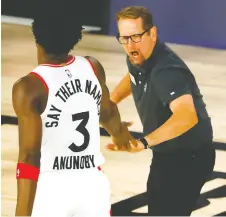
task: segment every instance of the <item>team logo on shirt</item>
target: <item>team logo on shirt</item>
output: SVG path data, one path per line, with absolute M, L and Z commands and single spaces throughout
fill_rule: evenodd
M 174 95 L 176 93 L 174 91 L 170 93 L 170 95 Z
M 69 69 L 65 69 L 65 71 L 69 78 L 73 77 L 72 76 L 72 75 Z
M 135 86 L 136 84 L 134 76 L 129 73 L 130 77 L 130 79 Z
M 144 92 L 146 92 L 147 88 L 147 83 L 145 83 L 144 88 Z

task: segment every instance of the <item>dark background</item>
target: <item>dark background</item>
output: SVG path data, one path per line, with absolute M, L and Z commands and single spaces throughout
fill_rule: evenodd
M 121 8 L 126 6 L 133 5 L 139 5 L 147 7 L 152 13 L 154 18 L 154 24 L 157 26 L 160 37 L 163 41 L 181 44 L 185 44 L 215 48 L 226 49 L 226 0 L 111 0 L 110 5 L 110 21 L 109 34 L 115 34 L 116 30 L 116 25 L 114 17 L 116 12 Z
M 139 5 L 147 7 L 154 14 L 154 22 L 157 27 L 160 37 L 163 41 L 168 42 L 200 46 L 214 48 L 226 49 L 226 0 L 189 0 L 191 1 L 183 0 L 73 0 L 70 2 L 71 8 L 78 9 L 83 15 L 84 25 L 95 26 L 101 27 L 103 29 L 98 34 L 115 35 L 116 31 L 115 13 L 122 7 L 133 5 Z M 43 9 L 46 3 L 53 0 L 2 0 L 2 14 L 5 15 L 17 16 L 30 18 L 34 9 L 35 2 L 43 2 L 42 7 Z M 54 5 L 57 0 L 52 3 L 54 11 Z M 67 2 L 70 0 L 59 0 L 62 1 Z M 39 9 L 40 13 L 42 13 L 42 9 Z
M 83 14 L 82 18 L 84 22 L 84 25 L 89 26 L 95 26 L 103 28 L 98 34 L 108 34 L 109 28 L 108 30 L 109 22 L 109 12 L 110 0 L 70 0 L 70 6 L 73 12 Z M 34 12 L 42 14 L 43 10 L 46 5 L 46 2 L 53 2 L 52 5 L 52 10 L 56 10 L 56 5 L 54 5 L 54 0 L 2 0 L 2 15 L 14 16 L 18 17 L 29 18 L 33 18 Z M 61 0 L 66 2 L 68 0 Z M 39 9 L 37 9 L 37 4 L 38 6 Z

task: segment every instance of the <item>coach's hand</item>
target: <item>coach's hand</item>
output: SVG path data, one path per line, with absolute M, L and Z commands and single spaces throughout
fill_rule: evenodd
M 117 137 L 111 136 L 112 141 L 115 146 L 116 146 L 118 150 L 123 151 L 125 151 L 130 150 L 131 146 L 130 143 L 131 143 L 135 146 L 137 146 L 137 142 L 136 141 L 130 133 L 129 134 L 128 127 L 132 125 L 132 123 L 130 122 L 122 122 L 122 124 L 121 128 L 120 133 Z
M 144 150 L 144 146 L 139 140 L 135 140 L 136 144 L 136 146 L 135 146 L 131 143 L 130 142 L 130 147 L 126 149 L 122 150 L 118 149 L 118 147 L 114 144 L 109 144 L 105 147 L 110 151 L 124 151 L 132 153 L 136 153 L 141 151 Z

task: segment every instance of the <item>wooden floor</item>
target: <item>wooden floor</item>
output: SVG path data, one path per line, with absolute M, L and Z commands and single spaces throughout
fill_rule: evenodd
M 214 141 L 223 143 L 216 143 L 217 153 L 216 164 L 214 170 L 214 177 L 202 188 L 202 195 L 196 210 L 193 213 L 193 215 L 203 215 L 207 216 L 220 214 L 226 211 L 226 144 L 226 103 L 226 51 L 223 51 L 177 45 L 170 44 L 170 47 L 180 55 L 192 70 L 196 78 L 207 105 L 207 108 L 212 120 L 214 131 Z M 144 151 L 138 154 L 118 153 L 111 153 L 106 151 L 104 146 L 110 141 L 108 137 L 101 137 L 101 148 L 106 159 L 106 163 L 103 167 L 110 180 L 112 189 L 112 203 L 115 209 L 131 207 L 131 216 L 135 213 L 144 213 L 148 210 L 144 201 L 143 203 L 146 181 L 152 156 L 151 151 Z M 36 54 L 36 49 L 30 28 L 25 26 L 2 24 L 2 101 L 1 103 L 2 111 L 1 115 L 8 116 L 15 116 L 12 106 L 11 99 L 11 91 L 13 83 L 19 78 L 27 74 L 37 65 Z M 125 56 L 120 46 L 113 37 L 85 34 L 83 39 L 72 53 L 76 55 L 86 55 L 93 56 L 100 60 L 105 68 L 107 76 L 107 83 L 111 91 L 123 75 L 128 71 L 125 62 Z M 16 191 L 15 168 L 17 159 L 18 147 L 18 139 L 17 126 L 10 124 L 5 124 L 1 126 L 2 170 L 1 179 L 2 177 L 2 216 L 11 216 L 14 214 L 16 199 Z M 119 109 L 123 120 L 133 121 L 134 123 L 131 130 L 140 132 L 142 128 L 131 97 L 130 97 L 119 105 Z M 135 200 L 139 201 L 139 206 L 134 205 Z

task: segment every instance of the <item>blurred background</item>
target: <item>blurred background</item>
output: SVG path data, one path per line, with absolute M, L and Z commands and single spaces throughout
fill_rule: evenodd
M 166 42 L 200 46 L 213 48 L 226 49 L 226 0 L 220 0 L 215 1 L 211 0 L 194 0 L 190 1 L 182 0 L 105 0 L 81 0 L 83 1 L 74 0 L 74 8 L 82 8 L 85 14 L 84 19 L 84 25 L 96 27 L 99 27 L 98 34 L 111 35 L 115 35 L 117 31 L 115 19 L 115 14 L 120 8 L 131 5 L 141 5 L 149 8 L 153 15 L 155 24 L 158 28 L 158 31 L 161 39 Z M 34 5 L 34 1 L 28 0 L 2 0 L 2 15 L 7 15 L 21 17 L 31 18 Z M 45 7 L 45 1 L 43 1 L 43 7 Z

